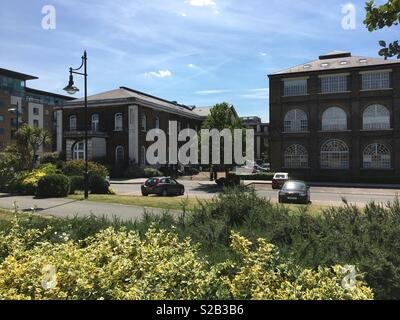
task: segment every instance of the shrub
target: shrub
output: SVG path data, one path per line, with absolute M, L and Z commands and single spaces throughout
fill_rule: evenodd
M 71 176 L 69 177 L 70 183 L 70 194 L 74 194 L 77 190 L 78 191 L 84 190 L 84 177 L 82 176 Z
M 10 184 L 10 182 L 14 179 L 15 175 L 15 169 L 16 159 L 14 155 L 10 153 L 2 153 L 4 152 L 0 153 L 0 191 L 8 191 Z
M 58 172 L 57 168 L 52 164 L 41 165 L 38 169 L 36 169 L 31 172 L 21 172 L 17 175 L 12 183 L 11 190 L 14 192 L 30 195 L 35 195 L 38 185 L 39 180 L 45 176 L 57 174 Z
M 89 178 L 89 188 L 92 194 L 108 194 L 109 192 L 109 183 L 105 180 L 103 176 L 97 175 L 91 175 Z
M 60 198 L 68 196 L 70 188 L 70 181 L 68 177 L 64 175 L 56 174 L 54 175 L 48 175 L 43 177 L 39 180 L 37 189 L 36 196 L 40 198 Z
M 124 175 L 124 178 L 132 179 L 139 178 L 143 178 L 145 177 L 145 173 L 143 168 L 142 168 L 137 165 L 130 165 L 125 171 L 123 177 Z
M 41 157 L 40 162 L 42 165 L 45 164 L 52 164 L 57 166 L 57 168 L 62 168 L 63 162 L 61 158 L 61 154 L 58 152 L 55 152 L 51 153 L 46 153 Z
M 159 177 L 163 176 L 163 175 L 159 170 L 151 168 L 148 168 L 144 169 L 144 178 Z
M 65 163 L 63 170 L 63 173 L 68 176 L 83 176 L 83 175 L 85 171 L 85 161 L 81 160 L 72 160 L 74 161 L 69 161 Z M 88 169 L 89 177 L 93 175 L 97 175 L 101 176 L 105 178 L 109 174 L 107 168 L 104 166 L 95 162 L 88 161 Z
M 86 299 L 169 300 L 224 299 L 369 299 L 373 297 L 371 290 L 365 286 L 361 276 L 349 290 L 340 285 L 345 275 L 341 266 L 316 270 L 301 270 L 281 259 L 271 244 L 259 239 L 259 247 L 255 252 L 251 251 L 249 241 L 239 235 L 233 234 L 233 248 L 243 259 L 239 262 L 228 261 L 212 266 L 198 254 L 198 246 L 192 244 L 190 239 L 180 240 L 175 233 L 150 228 L 142 239 L 137 232 L 109 228 L 79 242 L 71 240 L 65 234 L 56 242 L 42 240 L 44 236 L 53 232 L 49 227 L 43 230 L 23 230 L 16 222 L 10 231 L 0 233 L 0 299 L 14 300 L 33 299 L 63 299 L 67 300 Z

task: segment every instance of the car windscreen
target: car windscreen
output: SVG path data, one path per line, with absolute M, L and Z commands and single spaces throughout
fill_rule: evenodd
M 289 191 L 293 190 L 300 191 L 304 191 L 308 188 L 307 187 L 304 183 L 298 182 L 289 182 L 284 185 L 283 190 L 287 190 Z
M 275 179 L 286 179 L 287 178 L 286 175 L 277 175 L 276 174 Z
M 153 186 L 157 184 L 158 179 L 152 178 L 153 179 L 149 179 L 146 183 L 147 186 Z

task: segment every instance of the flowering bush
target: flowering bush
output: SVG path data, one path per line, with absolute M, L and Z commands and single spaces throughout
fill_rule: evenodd
M 365 286 L 362 280 L 357 280 L 348 288 L 341 285 L 345 277 L 340 266 L 315 270 L 302 270 L 282 261 L 274 247 L 263 240 L 259 240 L 259 249 L 251 251 L 251 242 L 237 234 L 232 234 L 232 247 L 240 256 L 239 262 L 229 261 L 212 266 L 199 255 L 197 246 L 192 244 L 189 239 L 182 240 L 173 232 L 160 231 L 150 228 L 142 240 L 137 232 L 109 228 L 83 240 L 71 241 L 66 234 L 61 234 L 57 241 L 44 240 L 53 232 L 49 226 L 43 230 L 23 230 L 16 221 L 10 231 L 0 233 L 0 299 L 149 299 L 153 300 L 210 299 L 369 299 L 373 297 L 371 290 Z

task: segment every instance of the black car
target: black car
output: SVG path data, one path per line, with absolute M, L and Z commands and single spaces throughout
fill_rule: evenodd
M 147 196 L 151 194 L 155 194 L 161 196 L 180 195 L 184 195 L 185 191 L 185 187 L 174 179 L 169 177 L 163 177 L 161 178 L 149 178 L 141 187 L 141 191 L 143 196 Z
M 310 188 L 305 182 L 301 181 L 287 181 L 279 192 L 279 203 L 294 203 L 309 204 L 311 199 L 310 198 Z

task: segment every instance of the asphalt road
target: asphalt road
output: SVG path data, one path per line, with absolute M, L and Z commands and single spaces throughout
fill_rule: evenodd
M 330 205 L 337 206 L 343 204 L 342 199 L 344 198 L 349 202 L 360 206 L 364 206 L 368 203 L 372 201 L 380 203 L 386 203 L 395 199 L 397 195 L 400 195 L 400 189 L 382 189 L 360 188 L 317 187 L 311 187 L 311 199 L 313 204 L 322 205 Z M 221 191 L 216 187 L 207 183 L 201 183 L 193 181 L 181 181 L 185 186 L 186 192 L 186 196 L 202 198 L 211 198 Z M 118 195 L 141 195 L 140 185 L 135 185 L 113 184 L 112 187 Z M 272 189 L 271 185 L 254 185 L 258 194 L 273 201 L 278 201 L 278 191 Z

